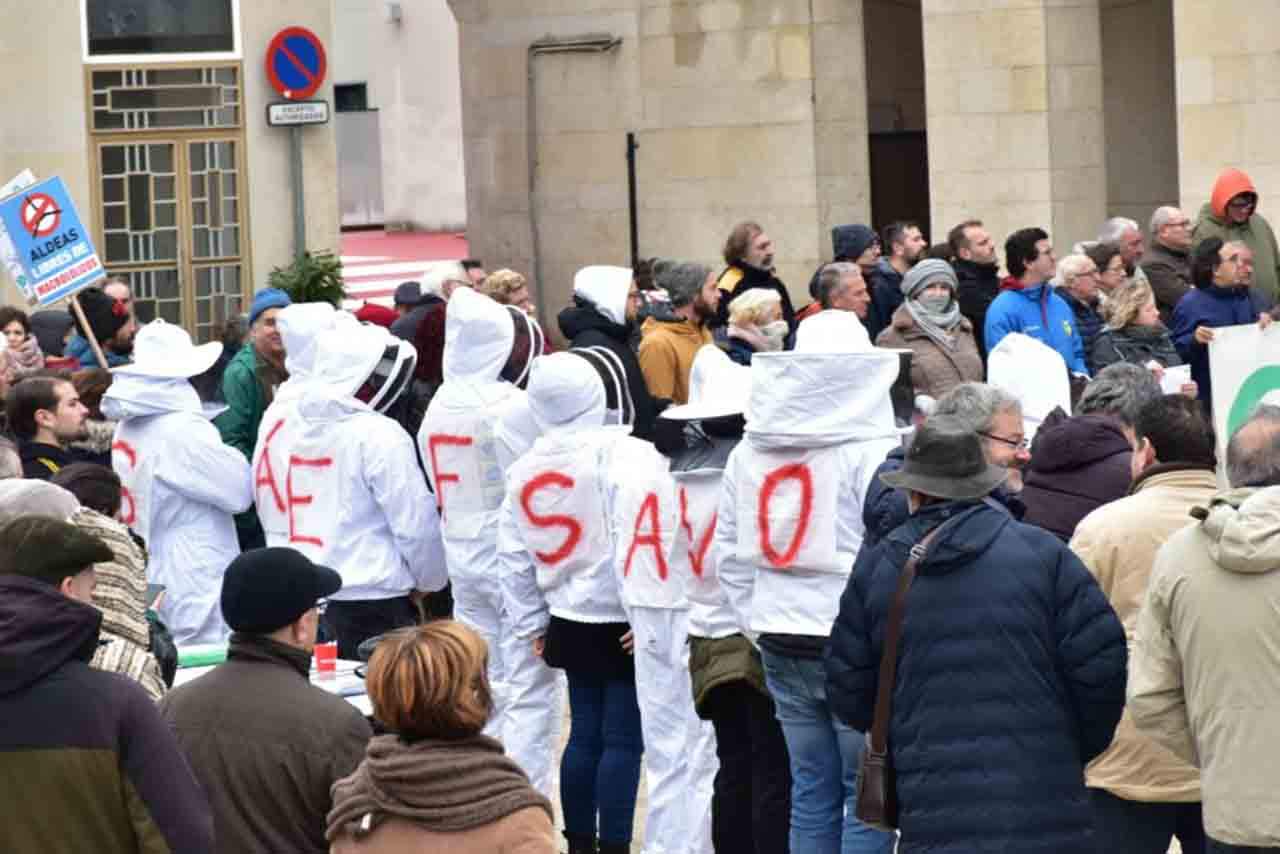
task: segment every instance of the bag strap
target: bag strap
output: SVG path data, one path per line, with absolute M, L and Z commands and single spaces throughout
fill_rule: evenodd
M 906 596 L 915 576 L 918 564 L 941 529 L 939 524 L 910 549 L 909 557 L 899 577 L 898 585 L 888 618 L 882 653 L 873 722 L 870 737 L 871 750 L 882 754 L 887 751 L 887 737 L 896 677 L 897 652 L 905 613 Z

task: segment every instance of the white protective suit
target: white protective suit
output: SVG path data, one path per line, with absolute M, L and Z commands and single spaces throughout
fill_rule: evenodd
M 831 339 L 807 338 L 807 351 L 756 354 L 751 364 L 752 382 L 745 437 L 730 455 L 725 471 L 714 546 L 719 555 L 718 577 L 741 631 L 754 640 L 761 632 L 827 637 L 864 535 L 861 510 L 875 471 L 899 441 L 889 391 L 900 370 L 896 351 L 858 351 L 856 334 L 833 327 Z
M 252 503 L 250 468 L 242 453 L 222 443 L 192 384 L 185 378 L 163 378 L 117 373 L 101 404 L 104 416 L 118 421 L 111 460 L 125 490 L 121 519 L 146 540 L 149 550 L 148 581 L 167 587 L 159 612 L 179 646 L 224 642 L 230 633 L 221 616 L 220 599 L 224 570 L 240 551 L 232 515 L 246 510 Z
M 374 371 L 386 348 L 397 343 L 384 328 L 336 321 L 334 327 L 321 334 L 314 362 L 314 381 L 302 384 L 295 400 L 287 393 L 285 404 L 295 407 L 282 422 L 262 423 L 266 429 L 255 452 L 255 484 L 267 513 L 262 516 L 269 544 L 295 547 L 315 562 L 341 573 L 344 587 L 329 599 L 336 601 L 368 601 L 405 596 L 412 591 L 436 591 L 445 586 L 447 577 L 435 504 L 418 465 L 413 442 L 397 422 L 376 412 L 353 395 Z
M 619 539 L 612 514 L 618 485 L 637 471 L 666 471 L 666 462 L 649 443 L 629 437 L 630 426 L 605 426 L 608 411 L 605 388 L 599 374 L 585 358 L 572 353 L 557 353 L 534 361 L 529 385 L 528 414 L 543 433 L 507 473 L 506 493 L 500 512 L 498 553 L 501 564 L 504 601 L 513 636 L 526 643 L 545 634 L 552 615 L 584 623 L 628 623 L 621 590 L 623 560 L 618 557 Z M 535 786 L 545 793 L 550 790 L 558 746 L 548 732 L 539 736 L 542 753 L 523 762 Z
M 688 643 L 691 591 L 703 592 L 708 572 L 714 585 L 711 549 L 723 465 L 669 474 L 665 467 L 635 470 L 618 490 L 614 521 L 617 540 L 623 544 L 623 591 L 635 637 L 636 682 L 644 737 L 648 806 L 644 837 L 646 854 L 711 854 L 711 804 L 718 763 L 713 725 L 697 716 L 691 686 Z M 690 403 L 668 409 L 661 417 L 683 421 L 743 411 L 751 383 L 748 369 L 735 364 L 719 349 L 709 344 L 698 352 L 692 368 Z M 730 617 L 729 635 L 738 632 Z
M 476 630 L 488 642 L 488 671 L 495 711 L 485 732 L 501 740 L 518 763 L 542 753 L 542 735 L 555 730 L 561 689 L 558 674 L 543 664 L 528 641 L 512 637 L 503 614 L 498 549 L 498 515 L 505 491 L 506 468 L 495 436 L 500 419 L 515 407 L 527 412 L 525 391 L 499 377 L 512 354 L 515 335 L 509 309 L 469 288 L 458 287 L 450 300 L 443 360 L 444 381 L 431 402 L 416 439 L 440 508 L 442 538 L 453 592 L 455 618 Z M 515 682 L 517 703 L 513 706 L 509 681 Z

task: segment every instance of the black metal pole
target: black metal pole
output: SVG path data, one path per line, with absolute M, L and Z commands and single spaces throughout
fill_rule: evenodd
M 627 140 L 627 148 L 626 152 L 628 176 L 629 215 L 631 262 L 632 269 L 636 268 L 639 263 L 637 204 L 636 152 L 638 148 L 634 132 L 628 132 L 626 136 Z

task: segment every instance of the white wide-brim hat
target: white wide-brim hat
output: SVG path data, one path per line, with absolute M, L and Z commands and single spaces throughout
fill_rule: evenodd
M 703 346 L 696 354 L 691 371 L 689 401 L 685 404 L 668 407 L 658 417 L 673 420 L 700 420 L 731 416 L 744 413 L 750 396 L 751 386 L 751 368 L 733 362 L 724 352 L 714 345 L 708 344 Z
M 215 364 L 223 349 L 222 342 L 212 342 L 197 346 L 193 344 L 189 334 L 182 327 L 168 323 L 162 319 L 156 319 L 145 325 L 138 332 L 134 340 L 134 362 L 113 368 L 113 373 L 138 376 L 176 379 L 193 377 L 205 372 Z

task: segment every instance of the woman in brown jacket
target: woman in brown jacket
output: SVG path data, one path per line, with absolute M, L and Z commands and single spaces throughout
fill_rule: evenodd
M 356 773 L 334 784 L 327 834 L 333 854 L 445 854 L 556 854 L 551 803 L 531 786 L 525 773 L 503 753 L 501 743 L 480 734 L 493 709 L 486 673 L 487 651 L 484 639 L 459 622 L 440 620 L 388 634 L 373 653 L 366 682 L 375 717 L 394 734 L 374 737 Z
M 875 344 L 880 347 L 908 350 L 912 351 L 911 382 L 916 394 L 938 398 L 964 382 L 981 382 L 984 378 L 983 363 L 976 344 L 971 323 L 961 315 L 956 295 L 958 284 L 956 275 L 948 262 L 936 259 L 926 259 L 916 264 L 904 277 L 901 286 L 905 298 L 903 303 L 894 313 L 890 326 L 878 335 Z

